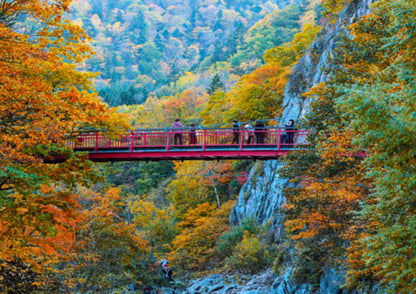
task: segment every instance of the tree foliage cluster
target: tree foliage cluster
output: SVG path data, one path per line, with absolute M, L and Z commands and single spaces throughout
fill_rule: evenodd
M 86 1 L 76 1 L 70 6 L 73 12 L 72 19 L 83 27 L 92 38 L 90 42 L 96 53 L 87 63 L 87 68 L 94 72 L 99 72 L 96 82 L 100 95 L 111 105 L 128 105 L 142 103 L 151 95 L 159 97 L 176 94 L 181 91 L 176 82 L 189 71 L 197 74 L 194 85 L 206 87 L 210 77 L 205 71 L 218 71 L 214 65 L 218 63 L 230 73 L 240 75 L 250 71 L 262 63 L 261 58 L 265 50 L 272 48 L 282 43 L 290 41 L 299 28 L 299 19 L 303 8 L 294 4 L 283 10 L 278 10 L 293 1 L 272 0 L 268 1 L 203 1 L 197 0 L 180 3 L 174 0 L 158 1 L 131 0 L 117 1 L 107 1 L 90 0 Z
M 92 127 L 107 129 L 115 134 L 129 127 L 122 118 L 98 99 L 92 84 L 92 74 L 77 71 L 77 65 L 90 55 L 91 51 L 87 44 L 87 36 L 83 30 L 62 17 L 68 10 L 69 2 L 64 0 L 49 2 L 33 0 L 23 1 L 0 1 L 0 12 L 0 222 L 0 264 L 2 276 L 0 282 L 2 290 L 20 293 L 30 289 L 56 292 L 61 290 L 59 279 L 55 280 L 57 288 L 52 290 L 53 285 L 43 278 L 53 273 L 61 262 L 70 262 L 77 249 L 78 236 L 80 228 L 88 216 L 80 205 L 78 189 L 87 189 L 100 179 L 94 173 L 91 163 L 82 155 L 74 154 L 67 144 L 81 128 Z M 52 165 L 44 162 L 57 156 L 65 158 L 65 162 Z M 140 248 L 145 246 L 137 238 L 132 241 Z
M 328 262 L 341 265 L 348 269 L 347 287 L 366 290 L 366 280 L 378 281 L 387 292 L 411 293 L 415 290 L 414 250 L 415 246 L 413 235 L 415 220 L 415 129 L 415 70 L 414 51 L 415 1 L 379 1 L 373 3 L 371 14 L 364 17 L 349 28 L 349 32 L 339 42 L 339 46 L 331 61 L 333 65 L 332 77 L 327 83 L 318 85 L 305 95 L 314 99 L 313 110 L 306 123 L 318 132 L 311 139 L 316 147 L 316 152 L 293 155 L 288 175 L 297 179 L 297 186 L 289 191 L 287 209 L 289 219 L 286 224 L 297 247 L 307 251 L 319 252 L 314 261 L 315 271 Z M 366 158 L 359 156 L 364 149 Z
M 264 53 L 265 64 L 259 67 L 252 72 L 241 77 L 233 88 L 229 92 L 218 91 L 209 97 L 201 115 L 205 124 L 218 124 L 222 122 L 230 122 L 235 119 L 242 121 L 249 121 L 274 117 L 280 117 L 282 109 L 284 89 L 290 75 L 292 68 L 304 54 L 314 40 L 320 29 L 312 24 L 306 24 L 301 32 L 297 33 L 292 41 L 268 50 Z

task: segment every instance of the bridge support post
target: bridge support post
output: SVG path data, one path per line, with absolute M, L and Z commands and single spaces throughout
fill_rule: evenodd
M 97 153 L 98 151 L 98 141 L 99 135 L 98 137 L 98 133 L 97 131 L 95 137 L 95 141 L 94 152 Z
M 277 150 L 280 150 L 281 148 L 281 144 L 280 146 L 281 142 L 281 130 L 277 130 Z
M 166 151 L 169 151 L 170 147 L 170 131 L 167 132 L 166 143 Z
M 239 150 L 243 150 L 244 137 L 244 133 L 243 129 L 240 130 L 239 143 Z
M 131 132 L 131 133 L 130 152 L 133 152 L 134 148 L 134 131 Z
M 202 150 L 204 151 L 206 150 L 207 138 L 206 129 L 204 129 L 203 132 L 203 144 L 202 148 L 203 146 Z

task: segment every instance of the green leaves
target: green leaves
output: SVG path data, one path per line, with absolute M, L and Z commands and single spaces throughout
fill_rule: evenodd
M 416 65 L 414 54 L 415 40 L 412 34 L 416 25 L 415 1 L 388 1 L 380 0 L 373 5 L 373 13 L 365 17 L 350 27 L 353 38 L 343 38 L 333 60 L 337 66 L 332 79 L 325 85 L 318 86 L 309 93 L 318 98 L 313 106 L 314 112 L 309 118 L 309 123 L 326 135 L 320 145 L 328 147 L 327 141 L 335 135 L 351 134 L 352 150 L 366 150 L 367 157 L 362 164 L 362 182 L 367 183 L 368 195 L 360 200 L 361 205 L 352 211 L 350 238 L 351 244 L 347 254 L 351 268 L 349 280 L 372 278 L 379 279 L 387 289 L 399 292 L 411 292 L 415 288 L 416 272 L 414 268 L 414 252 L 408 249 L 416 247 L 415 239 L 410 232 L 415 230 L 416 196 L 414 182 L 416 178 L 416 122 L 414 114 L 416 109 L 415 83 Z M 349 173 L 340 174 L 346 183 L 351 177 Z M 356 162 L 351 161 L 349 170 L 353 172 Z M 329 152 L 323 149 L 318 152 L 323 156 Z M 337 152 L 345 152 L 340 145 Z M 358 169 L 355 176 L 359 175 Z M 337 4 L 333 1 L 328 3 Z

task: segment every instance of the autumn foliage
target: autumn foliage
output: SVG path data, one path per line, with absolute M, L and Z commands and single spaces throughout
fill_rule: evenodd
M 335 66 L 331 80 L 314 88 L 306 96 L 313 98 L 312 111 L 308 118 L 309 126 L 318 132 L 311 140 L 316 144 L 316 151 L 310 154 L 300 153 L 294 156 L 299 162 L 293 165 L 292 172 L 298 172 L 297 187 L 289 191 L 287 208 L 289 217 L 287 225 L 299 247 L 309 247 L 313 251 L 319 247 L 324 250 L 319 259 L 349 267 L 348 285 L 351 289 L 366 288 L 368 280 L 375 280 L 388 292 L 412 293 L 415 287 L 414 255 L 408 250 L 415 247 L 414 240 L 409 234 L 414 230 L 414 207 L 412 198 L 413 192 L 415 142 L 414 97 L 414 79 L 415 73 L 413 28 L 415 16 L 415 1 L 378 1 L 373 5 L 371 14 L 363 18 L 349 28 L 350 32 L 342 37 L 331 61 Z M 359 155 L 364 149 L 367 156 L 364 161 Z M 339 3 L 332 1 L 335 9 Z
M 175 238 L 172 243 L 172 249 L 170 255 L 172 262 L 182 269 L 191 270 L 206 270 L 210 262 L 215 262 L 215 245 L 217 241 L 222 234 L 230 229 L 228 222 L 229 213 L 235 202 L 231 201 L 225 203 L 217 210 L 215 204 L 206 203 L 198 204 L 195 208 L 191 209 L 183 215 L 183 220 L 179 224 L 181 231 Z
M 290 74 L 293 67 L 304 54 L 321 28 L 310 24 L 306 24 L 300 33 L 295 35 L 293 40 L 280 46 L 267 50 L 264 55 L 266 63 L 248 74 L 242 76 L 232 90 L 227 93 L 218 92 L 209 97 L 205 107 L 201 114 L 206 124 L 220 123 L 225 121 L 230 122 L 234 119 L 241 121 L 245 121 L 277 117 L 281 116 L 284 90 Z
M 0 208 L 0 260 L 8 261 L 16 259 L 32 265 L 37 271 L 60 260 L 67 254 L 75 240 L 75 228 L 82 220 L 78 213 L 80 206 L 74 189 L 76 185 L 88 186 L 96 180 L 90 163 L 86 162 L 82 155 L 75 156 L 66 146 L 66 141 L 82 127 L 102 127 L 115 131 L 120 127 L 126 126 L 119 117 L 107 109 L 105 105 L 98 100 L 91 84 L 91 74 L 78 71 L 76 65 L 91 54 L 86 42 L 87 37 L 82 29 L 66 20 L 62 15 L 68 11 L 70 1 L 62 0 L 50 2 L 29 0 L 27 1 L 1 1 L 0 10 Z M 66 162 L 54 165 L 45 164 L 44 160 L 58 155 L 68 158 Z

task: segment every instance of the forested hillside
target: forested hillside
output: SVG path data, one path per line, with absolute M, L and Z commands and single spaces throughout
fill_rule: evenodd
M 96 53 L 88 62 L 88 70 L 100 73 L 97 82 L 98 89 L 104 100 L 112 105 L 143 103 L 150 94 L 159 97 L 178 93 L 184 89 L 183 85 L 177 84 L 179 78 L 188 71 L 198 75 L 193 78 L 193 86 L 208 86 L 212 72 L 221 72 L 228 79 L 230 75 L 240 75 L 254 69 L 262 63 L 262 56 L 265 50 L 291 40 L 300 27 L 299 19 L 304 9 L 302 5 L 293 5 L 282 11 L 278 10 L 293 2 L 280 0 L 266 1 L 172 1 L 142 1 L 138 0 L 108 1 L 75 1 L 72 5 L 72 18 L 85 29 L 92 38 L 91 43 Z

